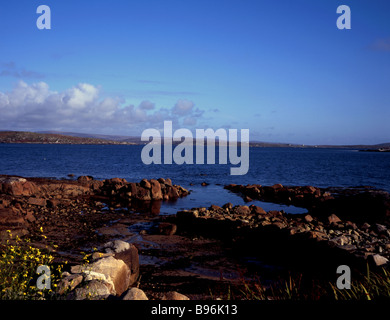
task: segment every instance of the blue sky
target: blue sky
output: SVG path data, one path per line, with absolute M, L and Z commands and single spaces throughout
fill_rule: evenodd
M 390 2 L 386 0 L 335 1 L 331 0 L 276 0 L 272 1 L 250 0 L 187 0 L 97 1 L 21 0 L 4 0 L 0 5 L 0 130 L 51 130 L 130 135 L 140 135 L 145 128 L 163 128 L 163 120 L 172 120 L 175 128 L 221 128 L 250 129 L 250 140 L 312 144 L 376 144 L 390 141 Z M 341 4 L 349 5 L 352 13 L 352 30 L 340 30 L 336 28 L 337 8 Z M 43 3 L 51 8 L 52 30 L 38 30 L 36 8 Z

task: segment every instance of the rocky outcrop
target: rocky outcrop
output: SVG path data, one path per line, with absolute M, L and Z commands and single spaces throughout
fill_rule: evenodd
M 113 178 L 113 179 L 104 180 L 100 192 L 101 195 L 109 197 L 112 202 L 131 202 L 132 200 L 137 201 L 147 201 L 170 200 L 174 200 L 188 195 L 189 191 L 178 185 L 172 185 L 171 179 L 163 179 L 161 178 L 157 180 L 153 179 L 150 180 L 144 179 L 138 183 L 128 182 L 124 179 Z
M 137 248 L 133 245 L 116 239 L 114 242 L 109 242 L 103 245 L 105 252 L 95 252 L 92 256 L 93 261 L 89 264 L 75 265 L 71 267 L 71 273 L 66 273 L 59 286 L 59 293 L 62 294 L 68 291 L 68 298 L 78 300 L 92 298 L 100 299 L 106 298 L 110 295 L 120 296 L 132 285 L 137 281 L 139 274 L 139 261 Z
M 306 258 L 318 256 L 317 264 L 320 260 L 328 264 L 334 262 L 334 266 L 345 260 L 358 267 L 365 267 L 366 261 L 375 266 L 386 265 L 390 256 L 390 231 L 388 226 L 380 224 L 356 223 L 347 220 L 343 220 L 334 214 L 324 218 L 307 215 L 289 215 L 279 211 L 271 211 L 267 212 L 256 206 L 233 206 L 227 204 L 222 207 L 212 206 L 208 208 L 196 208 L 178 212 L 176 216 L 179 230 L 224 239 L 228 241 L 240 241 L 240 249 L 251 246 L 251 255 L 257 246 L 253 246 L 254 243 L 258 244 L 267 243 L 266 248 L 263 244 L 257 253 L 261 254 L 267 251 L 274 257 L 277 252 L 297 260 L 302 259 L 301 264 L 308 264 Z M 311 263 L 316 260 L 310 259 Z
M 24 235 L 28 233 L 29 226 L 37 221 L 37 217 L 43 218 L 44 213 L 53 213 L 53 218 L 58 217 L 58 225 L 64 225 L 70 217 L 77 213 L 97 213 L 105 206 L 99 201 L 104 201 L 112 211 L 119 207 L 125 207 L 135 211 L 148 211 L 153 214 L 159 213 L 160 205 L 162 200 L 173 200 L 190 194 L 187 190 L 178 185 L 172 185 L 171 179 L 154 179 L 148 180 L 144 179 L 138 183 L 128 182 L 124 179 L 116 178 L 99 181 L 90 176 L 81 176 L 76 180 L 58 180 L 39 178 L 26 178 L 10 176 L 0 176 L 0 238 L 7 237 L 6 230 L 12 229 L 14 235 Z M 105 227 L 102 233 L 113 232 Z M 74 230 L 66 230 L 70 235 Z M 125 234 L 127 230 L 122 230 Z
M 37 194 L 39 191 L 38 187 L 33 182 L 27 181 L 27 179 L 19 177 L 0 177 L 0 194 L 4 194 L 14 196 L 30 196 L 34 194 Z
M 333 213 L 344 219 L 365 222 L 390 222 L 390 196 L 388 192 L 374 189 L 370 187 L 338 188 L 334 187 L 330 188 L 321 188 L 310 186 L 284 186 L 280 184 L 276 184 L 272 186 L 252 185 L 241 185 L 231 184 L 224 188 L 239 194 L 247 201 L 254 199 L 276 203 L 280 203 L 305 208 L 319 216 L 320 215 L 326 217 Z

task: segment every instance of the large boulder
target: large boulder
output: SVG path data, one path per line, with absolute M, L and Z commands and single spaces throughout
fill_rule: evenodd
M 151 195 L 150 190 L 140 186 L 137 189 L 135 196 L 135 197 L 137 200 L 146 201 L 150 201 L 151 199 Z
M 39 193 L 39 189 L 35 184 L 35 183 L 29 181 L 24 178 L 18 177 L 1 177 L 0 180 L 0 193 L 16 196 L 31 196 L 31 195 Z
M 97 280 L 93 280 L 89 281 L 86 281 L 84 285 L 78 288 L 71 292 L 70 296 L 69 294 L 69 299 L 78 300 L 100 300 L 108 298 L 111 294 L 111 291 L 109 286 L 105 281 Z
M 163 196 L 160 182 L 154 179 L 152 179 L 150 180 L 151 190 L 151 196 L 153 200 L 162 200 L 163 198 Z
M 171 291 L 164 293 L 161 298 L 161 300 L 190 300 L 189 297 L 186 296 L 175 291 Z
M 129 286 L 133 285 L 137 280 L 139 276 L 139 258 L 138 249 L 132 244 L 125 242 L 121 240 L 114 240 L 116 241 L 109 242 L 104 245 L 106 253 L 110 253 L 114 254 L 114 258 L 122 260 L 128 267 L 130 271 L 129 282 Z
M 129 268 L 127 264 L 123 260 L 119 259 L 110 256 L 98 260 L 87 266 L 80 269 L 83 272 L 94 272 L 103 274 L 107 279 L 111 280 L 114 285 L 114 288 L 117 295 L 121 295 L 130 285 L 130 279 L 131 273 Z
M 143 290 L 142 290 L 138 288 L 134 287 L 130 289 L 123 295 L 122 300 L 148 300 L 148 299 L 146 295 Z

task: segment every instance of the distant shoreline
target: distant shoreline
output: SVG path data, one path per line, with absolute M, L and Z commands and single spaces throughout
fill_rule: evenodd
M 0 131 L 0 144 L 47 144 L 70 145 L 144 145 L 148 142 L 141 141 L 141 137 L 133 137 L 101 135 L 70 133 L 44 133 L 17 131 Z M 333 148 L 342 149 L 353 149 L 365 152 L 390 152 L 390 143 L 386 143 L 374 145 L 307 145 L 301 144 L 279 143 L 253 141 L 249 143 L 249 147 L 266 147 L 289 148 L 297 148 L 304 149 L 308 148 L 327 149 Z M 173 142 L 174 145 L 180 144 L 180 142 Z M 193 144 L 196 145 L 196 139 Z M 218 145 L 218 139 L 215 143 Z

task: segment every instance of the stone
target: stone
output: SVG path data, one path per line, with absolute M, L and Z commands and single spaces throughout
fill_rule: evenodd
M 325 240 L 326 238 L 326 234 L 322 232 L 318 231 L 309 231 L 308 230 L 309 238 L 319 240 L 317 241 Z
M 317 190 L 317 188 L 312 186 L 306 186 L 304 187 L 303 188 L 303 193 L 307 193 L 312 194 L 316 192 Z
M 71 297 L 75 300 L 99 300 L 108 298 L 111 294 L 111 293 L 109 288 L 104 281 L 96 280 L 90 280 L 92 281 L 87 281 L 83 287 L 79 288 L 77 288 L 72 292 Z
M 140 186 L 147 189 L 151 189 L 151 184 L 147 179 L 143 179 L 142 181 L 141 179 Z
M 27 202 L 28 202 L 28 204 L 44 207 L 46 207 L 47 203 L 46 199 L 38 198 L 36 198 L 30 197 Z
M 161 300 L 191 300 L 188 297 L 175 291 L 169 291 L 171 292 L 164 293 L 161 298 Z
M 130 289 L 123 295 L 122 300 L 148 300 L 148 299 L 144 291 L 138 288 L 134 287 Z
M 61 294 L 61 295 L 72 290 L 76 287 L 82 282 L 83 278 L 84 277 L 80 274 L 73 274 L 67 276 L 60 281 L 57 289 L 59 294 Z
M 358 228 L 356 224 L 350 221 L 346 221 L 345 223 L 347 227 L 348 227 L 354 230 L 357 230 Z
M 374 254 L 369 256 L 371 260 L 374 264 L 375 265 L 379 267 L 380 266 L 387 264 L 389 260 L 386 258 L 378 254 Z
M 224 209 L 228 209 L 229 210 L 233 208 L 233 204 L 229 202 L 229 203 L 224 204 L 222 207 Z
M 281 229 L 285 228 L 285 224 L 283 222 L 275 221 L 277 222 L 274 222 L 271 224 L 279 229 Z
M 166 190 L 166 194 L 170 200 L 173 200 L 179 198 L 180 196 L 176 187 L 168 185 L 167 185 L 166 189 L 164 190 Z
M 331 223 L 337 223 L 341 222 L 341 219 L 334 214 L 330 214 L 332 215 L 328 216 L 328 222 Z
M 184 210 L 177 212 L 176 216 L 178 219 L 182 219 L 184 220 L 198 218 L 199 216 L 199 211 L 197 210 Z
M 244 199 L 245 202 L 250 202 L 254 200 L 248 196 L 245 196 Z
M 150 180 L 151 190 L 151 196 L 152 200 L 162 200 L 163 198 L 163 196 L 161 188 L 161 184 L 157 180 L 153 179 Z
M 104 244 L 103 247 L 106 248 L 106 253 L 118 253 L 129 249 L 130 248 L 130 244 L 121 240 L 114 240 L 116 241 L 111 241 Z
M 249 207 L 247 206 L 238 206 L 235 208 L 235 212 L 238 214 L 247 215 L 245 214 L 250 214 L 251 211 Z
M 0 224 L 1 226 L 14 227 L 27 227 L 27 224 L 24 218 L 21 215 L 19 211 L 14 208 L 3 208 L 5 209 L 0 209 Z
M 378 234 L 385 233 L 386 233 L 387 229 L 387 227 L 381 224 L 377 224 L 379 223 L 375 224 L 375 230 Z
M 371 225 L 366 222 L 362 224 L 360 228 L 365 231 L 369 229 L 371 226 Z
M 48 208 L 55 208 L 60 204 L 60 200 L 56 199 L 50 199 L 46 201 L 46 204 Z
M 110 294 L 116 294 L 114 284 L 111 279 L 104 274 L 95 272 L 93 271 L 87 270 L 83 273 L 84 277 L 84 280 L 87 281 L 98 280 L 104 282 L 104 283 L 107 287 L 109 290 Z
M 98 252 L 94 252 L 92 255 L 92 260 L 96 260 L 110 256 L 114 256 L 114 254 L 112 253 L 106 253 Z
M 357 250 L 357 246 L 356 245 L 348 244 L 346 245 L 340 246 L 341 249 L 352 252 L 356 250 Z
M 308 223 L 309 223 L 313 221 L 313 217 L 310 215 L 308 214 L 304 216 L 304 220 Z
M 33 212 L 32 211 L 28 211 L 26 214 L 25 218 L 28 222 L 32 223 L 32 222 L 36 221 L 36 217 L 35 219 Z
M 78 181 L 82 183 L 88 182 L 93 180 L 95 179 L 91 176 L 80 176 L 77 178 L 77 182 Z
M 139 257 L 138 250 L 133 244 L 129 244 L 129 248 L 126 250 L 115 253 L 114 257 L 123 261 L 128 267 L 130 271 L 129 284 L 129 286 L 133 285 L 138 279 L 139 275 L 139 267 L 140 269 L 139 261 Z
M 175 224 L 170 223 L 166 222 L 160 222 L 158 226 L 159 233 L 165 235 L 173 235 L 176 233 L 177 229 L 177 225 Z
M 349 240 L 345 235 L 341 235 L 341 236 L 336 237 L 330 240 L 329 241 L 330 245 L 333 246 L 338 246 L 338 245 L 342 246 L 348 244 L 349 244 Z
M 263 215 L 267 213 L 264 209 L 258 206 L 252 205 L 254 206 L 249 207 L 252 209 L 252 213 L 258 215 Z
M 127 182 L 126 179 L 122 178 L 112 178 L 105 181 L 110 184 L 117 184 L 122 185 L 126 183 Z
M 87 270 L 95 272 L 104 274 L 107 278 L 112 280 L 117 295 L 121 295 L 130 285 L 130 277 L 131 273 L 129 268 L 124 261 L 110 256 L 110 257 L 103 258 L 94 262 L 88 266 L 84 267 L 83 271 Z
M 75 197 L 87 194 L 91 192 L 91 189 L 88 187 L 80 185 L 70 184 L 64 184 L 66 183 L 62 184 L 61 183 L 60 190 L 57 191 L 64 197 Z
M 16 177 L 4 177 L 0 178 L 0 193 L 2 193 L 15 196 L 30 196 L 39 193 L 39 189 L 34 183 L 29 181 L 24 178 Z
M 151 199 L 151 197 L 150 190 L 140 186 L 141 187 L 138 187 L 135 195 L 136 199 L 143 201 L 150 201 Z

